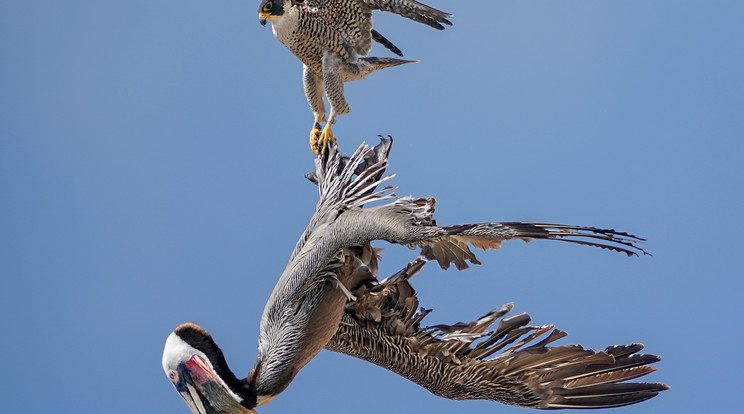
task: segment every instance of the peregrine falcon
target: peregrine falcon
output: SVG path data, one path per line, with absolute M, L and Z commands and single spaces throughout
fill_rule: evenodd
M 350 108 L 344 97 L 344 82 L 360 79 L 376 70 L 413 62 L 394 58 L 365 57 L 370 51 L 373 39 L 401 57 L 400 50 L 372 28 L 372 12 L 376 10 L 388 11 L 441 30 L 452 23 L 446 19 L 452 15 L 427 6 L 413 0 L 262 0 L 258 10 L 260 22 L 263 26 L 271 20 L 274 36 L 303 62 L 303 82 L 305 94 L 314 115 L 314 123 L 310 133 L 310 148 L 317 154 L 330 142 L 336 142 L 331 130 L 336 116 L 350 112 Z M 331 109 L 327 120 L 323 96 L 323 84 Z M 327 122 L 321 132 L 320 122 Z

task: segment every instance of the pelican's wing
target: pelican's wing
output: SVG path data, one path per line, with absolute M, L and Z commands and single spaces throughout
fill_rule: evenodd
M 499 248 L 503 241 L 518 239 L 528 242 L 534 239 L 555 240 L 596 247 L 624 253 L 631 257 L 639 253 L 650 255 L 637 244 L 646 240 L 631 234 L 617 231 L 613 229 L 532 222 L 494 222 L 488 223 L 442 226 L 440 234 L 409 243 L 409 247 L 420 247 L 422 255 L 431 260 L 437 260 L 440 266 L 446 270 L 453 262 L 459 271 L 468 267 L 467 261 L 476 264 L 481 264 L 469 247 L 471 245 L 476 248 L 484 250 Z M 434 210 L 434 198 L 416 200 L 419 210 Z
M 470 250 L 470 246 L 485 250 L 499 248 L 505 240 L 520 240 L 528 241 L 535 239 L 555 240 L 596 247 L 624 253 L 630 256 L 640 253 L 647 254 L 638 244 L 645 240 L 636 236 L 612 229 L 567 225 L 530 222 L 499 222 L 438 226 L 433 216 L 435 209 L 435 199 L 431 197 L 415 199 L 408 197 L 402 197 L 389 204 L 370 208 L 351 210 L 339 217 L 339 227 L 343 226 L 353 232 L 367 236 L 367 240 L 380 239 L 421 249 L 421 254 L 428 259 L 437 260 L 442 268 L 448 268 L 453 262 L 459 270 L 469 267 L 467 263 L 480 264 L 474 253 Z
M 594 408 L 613 407 L 637 403 L 653 397 L 669 387 L 663 384 L 626 382 L 655 371 L 649 364 L 660 361 L 659 356 L 636 353 L 644 347 L 640 344 L 611 346 L 602 351 L 587 350 L 579 345 L 547 346 L 567 334 L 548 325 L 538 326 L 529 325 L 530 317 L 526 313 L 504 318 L 513 306 L 508 304 L 469 323 L 421 327 L 421 321 L 431 311 L 418 308 L 418 300 L 409 280 L 426 262 L 418 259 L 394 275 L 378 284 L 369 278 L 361 278 L 352 290 L 357 299 L 348 303 L 341 324 L 326 349 L 363 359 L 392 371 L 422 386 L 438 396 L 453 399 L 486 399 L 512 405 L 545 409 L 566 408 Z M 496 329 L 486 332 L 497 320 Z
M 316 159 L 316 171 L 307 178 L 319 185 L 321 197 L 311 223 L 301 238 L 292 257 L 303 248 L 310 235 L 315 233 L 320 224 L 335 221 L 334 225 L 339 229 L 337 235 L 353 235 L 352 239 L 363 241 L 382 239 L 391 242 L 420 248 L 422 255 L 431 260 L 437 260 L 442 268 L 448 268 L 453 262 L 458 269 L 467 269 L 468 263 L 481 264 L 469 246 L 485 250 L 499 248 L 504 240 L 520 239 L 526 241 L 537 239 L 555 240 L 603 248 L 632 255 L 649 254 L 638 245 L 645 240 L 628 233 L 603 228 L 532 222 L 499 222 L 438 226 L 433 216 L 435 210 L 436 200 L 432 197 L 422 198 L 402 197 L 389 204 L 370 208 L 358 208 L 373 199 L 379 200 L 390 188 L 377 191 L 376 186 L 394 176 L 383 177 L 392 140 L 386 138 L 377 146 L 368 150 L 363 144 L 347 162 L 339 158 L 334 148 L 330 157 Z M 383 198 L 394 198 L 393 194 L 386 194 Z M 339 249 L 347 246 L 339 245 Z

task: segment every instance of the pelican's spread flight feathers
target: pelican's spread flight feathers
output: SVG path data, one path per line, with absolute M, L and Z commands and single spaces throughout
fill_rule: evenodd
M 654 368 L 648 365 L 661 359 L 656 355 L 637 354 L 644 346 L 640 344 L 608 347 L 600 352 L 585 349 L 578 345 L 551 347 L 547 345 L 567 335 L 551 325 L 529 326 L 531 318 L 525 313 L 503 317 L 514 308 L 512 304 L 504 305 L 469 323 L 422 327 L 422 319 L 432 311 L 421 308 L 409 280 L 426 262 L 418 258 L 393 276 L 379 282 L 369 272 L 357 271 L 362 276 L 353 281 L 351 291 L 357 299 L 348 303 L 340 325 L 326 349 L 363 359 L 394 372 L 422 386 L 438 396 L 456 400 L 485 399 L 512 405 L 544 409 L 567 408 L 607 408 L 637 403 L 653 397 L 669 387 L 656 383 L 629 383 L 623 382 L 654 372 Z
M 621 382 L 652 372 L 647 364 L 658 361 L 658 357 L 634 354 L 643 346 L 633 345 L 609 348 L 603 352 L 588 351 L 578 346 L 545 347 L 564 334 L 549 327 L 528 326 L 529 318 L 525 315 L 502 319 L 494 333 L 484 331 L 511 308 L 507 306 L 468 325 L 437 326 L 427 330 L 418 325 L 427 312 L 417 310 L 417 300 L 407 280 L 423 265 L 423 258 L 379 285 L 376 280 L 376 251 L 369 243 L 376 239 L 420 248 L 422 255 L 437 261 L 443 269 L 454 263 L 459 270 L 479 261 L 468 246 L 484 249 L 499 247 L 504 240 L 537 238 L 568 241 L 633 254 L 644 251 L 636 245 L 637 237 L 607 229 L 534 223 L 490 223 L 439 227 L 433 218 L 434 199 L 395 198 L 390 187 L 377 188 L 393 176 L 384 176 L 391 139 L 385 139 L 371 150 L 363 144 L 348 160 L 340 157 L 335 146 L 328 154 L 317 158 L 315 172 L 308 177 L 319 186 L 320 199 L 314 214 L 296 246 L 265 307 L 260 324 L 257 362 L 246 379 L 239 379 L 228 369 L 224 356 L 210 336 L 195 324 L 182 324 L 167 338 L 162 367 L 195 413 L 228 412 L 249 412 L 259 405 L 267 403 L 287 387 L 299 370 L 324 347 L 373 362 L 416 382 L 436 394 L 452 399 L 486 399 L 536 408 L 605 407 L 629 404 L 647 399 L 664 389 L 664 385 Z M 365 209 L 365 203 L 393 198 L 390 203 Z

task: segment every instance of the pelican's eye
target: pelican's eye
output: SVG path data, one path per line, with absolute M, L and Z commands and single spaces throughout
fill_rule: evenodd
M 273 2 L 272 1 L 268 1 L 263 7 L 263 12 L 267 12 L 267 13 L 271 11 L 273 6 Z
M 168 375 L 171 380 L 175 380 L 176 378 L 176 372 L 174 370 L 170 370 L 168 374 Z

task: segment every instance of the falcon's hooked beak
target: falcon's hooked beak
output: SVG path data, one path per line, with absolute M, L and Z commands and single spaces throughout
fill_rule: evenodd
M 271 15 L 270 13 L 262 12 L 260 12 L 259 15 L 259 21 L 262 26 L 265 26 Z
M 230 396 L 219 378 L 204 360 L 200 357 L 195 355 L 186 362 L 179 364 L 177 371 L 178 378 L 172 382 L 194 414 L 216 414 L 227 412 L 256 414 L 256 411 L 243 406 Z

